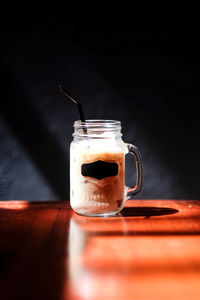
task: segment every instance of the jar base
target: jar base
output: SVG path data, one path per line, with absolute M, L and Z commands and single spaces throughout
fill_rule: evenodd
M 73 210 L 79 215 L 89 217 L 108 217 L 117 215 L 123 208 L 124 207 L 119 208 L 118 210 L 113 212 L 114 211 L 108 212 L 91 212 L 93 211 L 89 212 L 87 209 L 87 211 L 84 209 L 78 209 L 78 210 L 72 207 Z

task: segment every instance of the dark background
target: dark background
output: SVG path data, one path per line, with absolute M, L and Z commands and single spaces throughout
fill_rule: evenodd
M 144 183 L 143 190 L 136 198 L 157 198 L 192 199 L 199 198 L 199 171 L 200 157 L 199 128 L 200 64 L 199 27 L 198 18 L 185 16 L 181 19 L 168 17 L 164 22 L 161 15 L 160 21 L 142 19 L 135 10 L 133 14 L 109 15 L 98 13 L 97 9 L 93 9 L 88 19 L 83 12 L 81 17 L 67 10 L 63 11 L 61 7 L 57 10 L 35 12 L 29 8 L 22 11 L 17 7 L 7 7 L 2 12 L 0 65 L 1 63 L 0 145 L 0 199 L 44 200 L 69 199 L 69 146 L 72 139 L 73 123 L 79 117 L 76 108 L 57 92 L 57 88 L 60 83 L 83 103 L 86 118 L 121 119 L 124 141 L 137 145 L 143 157 L 144 171 Z M 135 180 L 130 165 L 135 163 L 129 158 L 127 181 L 129 185 Z

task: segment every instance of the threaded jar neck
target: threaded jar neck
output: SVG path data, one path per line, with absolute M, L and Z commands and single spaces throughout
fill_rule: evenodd
M 110 138 L 122 136 L 121 131 L 121 123 L 120 121 L 112 120 L 100 120 L 96 119 L 98 120 L 87 120 L 83 122 L 79 120 L 74 122 L 74 131 L 73 136 L 75 137 L 84 138 L 84 137 L 102 139 L 106 138 Z

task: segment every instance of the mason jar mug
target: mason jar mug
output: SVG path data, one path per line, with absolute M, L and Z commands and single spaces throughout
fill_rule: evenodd
M 70 203 L 73 210 L 82 215 L 89 216 L 107 216 L 115 214 L 119 212 L 123 209 L 125 202 L 129 197 L 138 193 L 142 187 L 142 161 L 140 153 L 136 146 L 122 142 L 121 122 L 113 120 L 86 120 L 85 122 L 75 121 L 74 126 L 73 140 L 70 146 Z M 132 188 L 125 187 L 125 156 L 128 152 L 134 155 L 136 164 L 136 185 Z

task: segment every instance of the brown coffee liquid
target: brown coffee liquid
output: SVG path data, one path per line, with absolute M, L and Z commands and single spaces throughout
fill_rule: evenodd
M 72 158 L 71 165 L 71 175 L 72 179 L 71 190 L 71 204 L 74 210 L 76 210 L 80 213 L 85 214 L 102 214 L 120 211 L 123 205 L 124 197 L 125 172 L 124 153 L 116 153 L 112 152 L 106 153 L 102 153 L 80 152 L 78 156 Z

